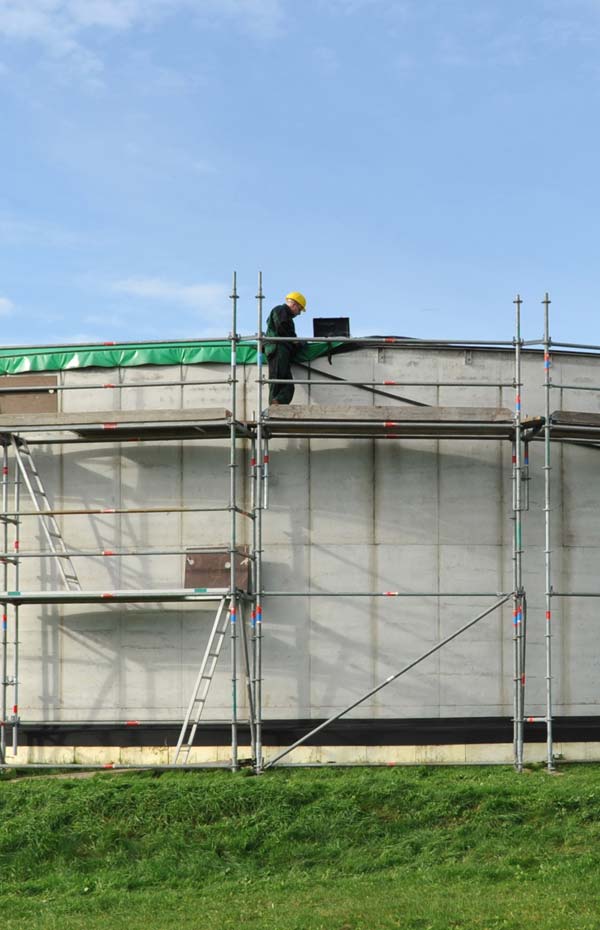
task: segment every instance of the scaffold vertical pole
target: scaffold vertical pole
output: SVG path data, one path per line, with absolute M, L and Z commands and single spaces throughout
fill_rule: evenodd
M 2 605 L 2 719 L 0 723 L 0 761 L 3 765 L 6 760 L 6 737 L 8 694 L 8 605 L 5 601 Z M 6 439 L 3 444 L 2 489 L 3 536 L 4 552 L 8 553 L 8 451 Z M 4 592 L 8 590 L 8 561 L 4 558 L 3 565 Z
M 13 703 L 11 719 L 12 725 L 12 739 L 13 755 L 17 755 L 19 731 L 19 658 L 20 642 L 19 619 L 19 604 L 14 604 L 13 609 L 14 649 L 13 654 Z M 14 570 L 14 580 L 15 590 L 20 590 L 20 540 L 21 513 L 20 509 L 21 501 L 21 476 L 19 469 L 15 466 L 14 505 L 15 535 Z
M 259 775 L 263 769 L 262 726 L 262 544 L 263 482 L 264 468 L 263 457 L 264 453 L 262 420 L 263 398 L 262 386 L 263 372 L 263 304 L 264 299 L 262 273 L 259 271 L 257 299 L 257 362 L 256 366 L 257 382 L 256 468 L 256 482 L 254 519 L 255 565 L 254 576 L 255 580 L 254 637 L 254 698 L 255 728 L 255 771 Z
M 523 742 L 525 675 L 524 661 L 525 647 L 525 628 L 522 568 L 522 508 L 521 504 L 522 466 L 522 448 L 521 361 L 521 298 L 518 294 L 514 300 L 515 310 L 515 393 L 514 438 L 512 461 L 513 469 L 513 650 L 514 676 L 514 764 L 518 772 L 523 771 Z
M 237 620 L 237 489 L 236 475 L 237 399 L 237 275 L 234 271 L 231 297 L 232 303 L 231 358 L 230 378 L 231 384 L 230 456 L 230 592 L 230 630 L 232 697 L 231 722 L 231 769 L 235 772 L 238 768 L 238 729 Z
M 19 745 L 19 650 L 20 646 L 19 637 L 19 604 L 13 604 L 13 629 L 15 636 L 13 658 L 13 707 L 12 711 L 13 739 L 13 755 L 16 756 Z M 15 511 L 14 515 L 15 525 L 15 568 L 14 575 L 16 592 L 21 588 L 21 563 L 19 557 L 19 540 L 21 521 L 21 476 L 18 468 L 15 468 Z
M 547 771 L 554 771 L 552 683 L 552 588 L 551 535 L 551 386 L 552 382 L 551 371 L 551 344 L 549 318 L 549 307 L 551 302 L 547 292 L 543 300 L 544 312 L 544 383 L 545 405 L 544 440 L 544 513 L 545 535 L 545 644 L 546 666 L 546 707 Z

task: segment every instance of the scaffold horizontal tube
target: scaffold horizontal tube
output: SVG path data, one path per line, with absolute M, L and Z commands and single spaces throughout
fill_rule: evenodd
M 348 337 L 334 336 L 312 337 L 305 338 L 274 336 L 269 335 L 261 340 L 266 343 L 295 343 L 300 342 L 308 344 L 314 343 L 318 344 L 331 343 L 366 345 L 407 348 L 427 346 L 433 347 L 438 346 L 448 346 L 462 349 L 477 346 L 483 346 L 495 347 L 499 346 L 514 347 L 514 340 L 499 340 L 495 341 L 458 339 L 450 340 L 442 340 L 436 339 L 430 340 L 401 337 Z
M 79 390 L 123 389 L 134 388 L 181 386 L 195 386 L 230 384 L 230 378 L 212 380 L 192 381 L 185 380 L 134 382 L 91 384 L 61 385 L 48 385 L 44 384 L 23 386 L 0 386 L 0 395 L 39 393 L 51 394 L 61 392 Z
M 375 381 L 357 381 L 345 379 L 338 381 L 294 378 L 290 379 L 262 379 L 261 384 L 285 384 L 290 383 L 314 386 L 387 386 L 414 387 L 464 387 L 515 388 L 514 382 L 447 382 L 399 381 L 390 379 Z
M 566 384 L 559 384 L 551 382 L 548 385 L 549 389 L 560 390 L 593 391 L 594 392 L 600 391 L 600 386 L 594 386 Z
M 267 597 L 391 597 L 449 597 L 455 598 L 474 597 L 500 597 L 511 596 L 503 592 L 395 592 L 390 591 L 362 592 L 345 591 L 341 592 L 314 592 L 262 591 L 260 596 Z

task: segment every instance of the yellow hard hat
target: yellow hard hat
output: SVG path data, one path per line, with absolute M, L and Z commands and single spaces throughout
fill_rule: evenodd
M 291 292 L 287 294 L 285 299 L 291 299 L 298 303 L 305 311 L 306 307 L 306 298 L 302 293 L 298 292 Z

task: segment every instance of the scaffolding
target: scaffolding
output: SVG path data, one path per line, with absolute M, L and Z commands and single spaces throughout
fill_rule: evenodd
M 585 448 L 600 449 L 600 415 L 589 411 L 566 409 L 562 406 L 564 393 L 579 392 L 591 392 L 597 395 L 600 390 L 600 385 L 578 384 L 556 383 L 552 378 L 553 364 L 553 349 L 573 351 L 599 358 L 600 346 L 591 344 L 553 341 L 550 332 L 550 298 L 547 292 L 542 302 L 544 310 L 543 361 L 544 371 L 544 425 L 543 432 L 544 454 L 544 574 L 545 624 L 545 714 L 541 717 L 528 717 L 527 722 L 544 724 L 546 728 L 546 763 L 548 771 L 555 771 L 554 738 L 553 679 L 552 643 L 553 637 L 553 599 L 586 598 L 600 598 L 600 591 L 556 590 L 553 583 L 555 572 L 552 556 L 552 516 L 554 509 L 551 478 L 553 467 L 553 444 L 573 444 Z M 552 397 L 554 391 L 558 391 L 561 401 L 560 409 L 555 409 Z
M 515 299 L 515 335 L 511 342 L 473 342 L 465 340 L 432 340 L 385 338 L 385 347 L 395 349 L 465 345 L 489 348 L 511 347 L 514 352 L 514 377 L 512 382 L 477 382 L 479 387 L 515 389 L 514 412 L 497 408 L 452 408 L 430 407 L 412 399 L 407 407 L 343 407 L 310 405 L 306 407 L 263 406 L 263 385 L 286 383 L 285 379 L 262 377 L 263 344 L 294 343 L 294 337 L 264 336 L 262 277 L 259 276 L 258 309 L 257 441 L 258 481 L 264 486 L 255 521 L 259 543 L 256 549 L 257 565 L 261 565 L 263 513 L 268 510 L 269 439 L 277 437 L 370 439 L 492 439 L 511 442 L 512 452 L 512 542 L 513 586 L 511 592 L 452 592 L 426 591 L 408 594 L 400 591 L 342 591 L 314 592 L 274 591 L 263 588 L 261 568 L 256 590 L 259 620 L 256 641 L 255 711 L 257 715 L 256 772 L 273 767 L 294 750 L 366 701 L 510 601 L 513 607 L 513 745 L 515 769 L 522 772 L 524 761 L 526 622 L 527 602 L 523 582 L 523 512 L 528 509 L 529 443 L 542 426 L 541 417 L 522 420 L 521 352 L 524 344 L 521 334 L 521 297 Z M 440 598 L 445 597 L 483 597 L 495 598 L 493 604 L 426 651 L 269 759 L 264 760 L 261 739 L 262 636 L 263 602 L 272 597 Z M 311 387 L 319 384 L 367 387 L 373 389 L 385 386 L 440 386 L 440 382 L 382 380 L 374 381 L 319 380 L 317 376 L 293 381 Z M 332 337 L 323 341 L 342 344 L 354 341 L 363 346 L 381 346 L 382 340 Z M 451 387 L 472 387 L 474 383 L 453 381 Z M 402 402 L 407 399 L 387 394 Z
M 230 385 L 230 408 L 132 412 L 0 415 L 0 440 L 3 450 L 2 505 L 4 590 L 0 594 L 2 606 L 2 716 L 0 731 L 0 765 L 7 765 L 9 729 L 13 754 L 17 754 L 19 735 L 19 609 L 26 604 L 191 603 L 206 601 L 216 604 L 213 622 L 171 764 L 191 766 L 190 757 L 223 646 L 229 639 L 231 679 L 231 770 L 250 762 L 257 774 L 280 763 L 291 752 L 510 602 L 512 610 L 513 759 L 517 772 L 524 768 L 525 723 L 543 718 L 547 727 L 548 767 L 554 767 L 552 737 L 551 598 L 568 596 L 553 590 L 550 542 L 551 438 L 600 439 L 600 415 L 551 413 L 550 338 L 546 295 L 544 349 L 546 411 L 544 417 L 523 417 L 521 357 L 526 344 L 521 335 L 521 297 L 515 297 L 515 331 L 511 341 L 319 338 L 309 342 L 392 349 L 476 348 L 509 350 L 514 355 L 514 378 L 503 381 L 346 380 L 317 371 L 293 383 L 308 385 L 309 404 L 286 407 L 265 405 L 265 388 L 279 381 L 265 376 L 264 343 L 290 343 L 290 337 L 266 337 L 263 331 L 264 299 L 262 273 L 257 284 L 257 333 L 245 338 L 237 333 L 238 304 L 237 279 L 234 273 L 232 295 L 229 377 L 199 383 Z M 349 440 L 482 440 L 511 444 L 512 588 L 505 591 L 313 591 L 273 590 L 265 584 L 263 530 L 269 512 L 270 444 L 271 439 L 343 438 Z M 273 598 L 313 598 L 490 598 L 490 604 L 401 668 L 275 755 L 265 759 L 263 740 L 264 633 L 263 612 Z M 229 499 L 221 507 L 53 508 L 35 469 L 31 447 L 58 444 L 199 441 L 214 439 L 228 441 Z M 69 549 L 55 519 L 78 515 L 229 512 L 229 584 L 220 588 L 187 588 L 82 590 L 72 559 L 182 554 L 189 549 L 145 546 L 114 549 Z M 546 682 L 546 717 L 527 717 L 525 709 L 527 602 L 523 581 L 523 517 L 529 507 L 529 445 L 543 434 L 545 452 Z M 411 387 L 484 388 L 514 390 L 514 407 L 432 407 L 381 388 Z M 396 401 L 388 406 L 326 406 L 309 403 L 311 387 L 356 386 Z M 237 416 L 238 350 L 240 343 L 256 345 L 256 409 L 253 419 Z M 30 558 L 50 559 L 58 566 L 64 584 L 60 590 L 22 591 L 20 585 L 21 560 Z M 185 385 L 183 380 L 99 384 L 0 387 L 0 395 L 66 391 Z M 250 521 L 251 588 L 241 588 L 237 570 L 239 519 Z M 24 515 L 38 518 L 49 549 L 27 550 L 22 548 L 18 532 Z M 239 759 L 240 679 L 246 694 L 252 759 Z M 249 454 L 250 503 L 241 505 L 238 454 Z M 22 506 L 25 493 L 33 504 L 30 510 Z

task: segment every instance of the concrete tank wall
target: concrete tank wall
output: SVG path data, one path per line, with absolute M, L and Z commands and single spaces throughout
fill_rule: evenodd
M 264 716 L 291 719 L 331 715 L 494 602 L 496 592 L 512 590 L 511 449 L 506 441 L 287 439 L 271 443 L 270 507 L 264 518 L 264 582 L 266 590 L 318 591 L 488 592 L 488 596 L 451 598 L 267 598 L 264 607 Z M 182 720 L 214 610 L 208 605 L 21 607 L 21 717 L 27 721 Z M 54 505 L 69 507 L 201 506 L 228 503 L 228 443 L 220 441 L 48 446 L 36 449 L 36 459 Z M 492 716 L 512 713 L 512 618 L 509 604 L 354 712 L 360 718 Z M 555 588 L 600 590 L 600 450 L 553 445 L 552 543 Z M 202 383 L 228 374 L 224 366 L 204 365 L 182 369 L 177 366 L 63 372 L 65 385 L 186 379 L 186 385 L 61 392 L 62 411 L 171 409 L 229 405 L 229 386 Z M 448 349 L 366 349 L 315 363 L 324 371 L 355 380 L 513 381 L 514 363 L 512 352 Z M 64 539 L 71 548 L 183 547 L 228 545 L 230 515 L 224 514 L 141 514 L 63 518 Z M 597 629 L 599 601 L 579 599 L 555 602 L 554 673 L 556 714 L 598 714 L 600 639 Z M 536 443 L 531 450 L 530 511 L 524 516 L 525 578 L 529 607 L 527 712 L 543 714 L 545 687 L 544 608 L 543 444 Z M 183 555 L 77 560 L 82 586 L 92 589 L 182 586 Z M 429 404 L 514 407 L 513 388 L 437 386 L 387 389 Z M 557 355 L 552 372 L 555 383 L 600 384 L 598 359 Z M 526 353 L 523 360 L 524 414 L 544 414 L 543 369 L 540 353 Z M 296 389 L 295 402 L 374 404 L 376 396 L 346 385 Z M 221 662 L 207 706 L 207 719 L 227 720 L 231 711 L 228 655 Z M 23 560 L 20 585 L 23 591 L 61 587 L 50 561 Z M 256 409 L 255 369 L 239 368 L 238 415 L 252 417 Z M 553 408 L 600 411 L 600 394 L 553 391 Z M 21 535 L 23 549 L 43 547 L 35 518 L 25 518 Z M 240 496 L 248 498 L 248 450 L 239 450 Z M 240 541 L 250 542 L 250 524 L 240 518 Z

